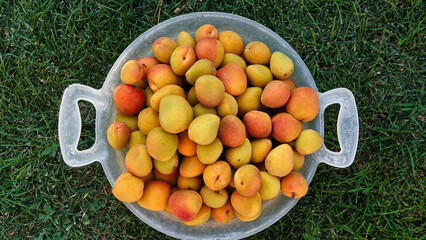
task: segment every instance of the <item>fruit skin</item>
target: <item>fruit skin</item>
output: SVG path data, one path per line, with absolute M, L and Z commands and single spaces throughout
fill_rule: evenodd
M 224 49 L 222 43 L 215 39 L 203 39 L 198 42 L 197 43 L 195 47 L 195 52 L 198 60 L 199 59 L 207 59 L 213 62 L 215 67 L 218 68 L 221 63 L 223 59 L 224 53 Z
M 177 135 L 169 133 L 165 131 L 160 127 L 156 127 L 149 132 L 147 136 L 146 146 L 149 154 L 154 158 L 160 161 L 164 161 L 165 162 L 171 159 L 176 152 L 178 143 L 178 139 Z
M 124 149 L 127 145 L 128 141 L 130 137 L 130 131 L 128 127 L 125 123 L 118 121 L 116 121 L 111 124 L 110 125 L 107 130 L 107 139 L 110 145 L 115 149 L 120 150 Z
M 238 112 L 238 104 L 234 97 L 231 95 L 225 92 L 225 95 L 223 99 L 219 105 L 217 106 L 216 107 L 217 115 L 222 118 L 226 116 L 227 115 L 232 115 L 236 116 Z
M 237 147 L 230 147 L 225 150 L 225 158 L 228 163 L 233 167 L 237 169 L 244 165 L 248 164 L 250 162 L 252 154 L 252 151 L 250 142 L 248 138 L 245 138 L 244 143 Z
M 188 135 L 190 139 L 198 144 L 203 145 L 207 145 L 212 143 L 216 139 L 220 122 L 220 118 L 216 115 L 212 114 L 203 114 L 194 119 L 190 124 L 188 130 Z
M 155 168 L 153 172 L 155 180 L 161 180 L 166 182 L 171 186 L 173 187 L 174 186 L 177 184 L 177 180 L 178 174 L 179 173 L 177 167 L 176 170 L 169 174 L 164 174 L 160 172 L 156 169 Z
M 117 121 L 124 122 L 129 128 L 130 132 L 132 132 L 138 130 L 137 121 L 137 116 L 127 116 L 120 113 L 117 113 L 115 121 Z
M 216 115 L 217 113 L 215 108 L 206 107 L 200 103 L 198 103 L 193 107 L 194 117 L 197 117 L 201 115 L 209 113 L 212 114 Z
M 155 58 L 161 62 L 162 63 L 166 63 L 166 64 L 170 63 L 170 58 L 177 45 L 176 46 L 176 42 L 172 39 L 168 37 L 160 37 L 153 42 L 152 47 L 152 52 Z
M 182 79 L 174 73 L 170 65 L 166 64 L 158 64 L 156 65 L 151 67 L 147 74 L 147 78 L 148 80 L 149 86 L 153 92 L 157 91 L 161 88 L 167 85 L 173 84 L 178 85 L 182 85 Z
M 151 107 L 151 102 L 150 104 L 151 98 L 154 93 L 150 87 L 149 86 L 145 88 L 144 92 L 146 100 L 145 103 L 146 103 L 146 107 Z
M 283 112 L 277 114 L 272 117 L 272 134 L 273 138 L 282 143 L 286 143 L 290 142 L 294 140 L 298 137 L 301 132 L 303 128 L 303 124 L 298 120 L 288 113 Z
M 259 64 L 253 64 L 248 66 L 247 65 L 246 71 L 247 79 L 251 86 L 255 87 L 259 87 L 263 88 L 264 87 L 270 82 L 273 80 L 273 76 L 269 68 L 263 65 Z
M 261 104 L 260 99 L 262 92 L 262 88 L 258 87 L 248 87 L 245 92 L 235 98 L 238 104 L 238 113 L 237 115 L 242 117 L 248 112 L 252 110 L 257 110 L 260 108 Z
M 272 141 L 268 138 L 263 138 L 261 139 L 254 139 L 251 141 L 252 153 L 251 162 L 255 163 L 259 163 L 263 162 L 270 151 L 271 151 L 272 147 Z
M 240 95 L 246 90 L 247 86 L 247 78 L 246 74 L 242 68 L 238 65 L 234 63 L 230 63 L 225 66 L 219 69 L 217 72 L 216 76 L 221 80 L 225 87 L 225 91 L 230 94 L 234 96 L 236 96 Z
M 146 135 L 148 135 L 148 134 L 152 129 L 160 126 L 159 118 L 159 114 L 152 107 L 148 107 L 144 109 L 138 114 L 138 127 L 141 132 Z
M 243 52 L 244 57 L 246 61 L 250 64 L 261 64 L 266 65 L 269 63 L 270 59 L 271 56 L 270 51 L 266 44 L 263 43 L 263 42 L 255 41 L 247 44 Z
M 179 174 L 177 178 L 177 185 L 178 189 L 183 190 L 193 190 L 199 192 L 203 185 L 203 180 L 201 175 L 200 175 L 193 177 L 183 177 L 183 176 Z
M 253 196 L 257 194 L 261 186 L 262 178 L 261 172 L 259 170 L 256 166 L 250 164 L 246 164 L 237 169 L 234 176 L 234 184 L 236 189 L 242 196 L 249 197 Z
M 287 112 L 293 115 L 297 119 L 303 122 L 308 122 L 313 120 L 317 116 L 319 108 L 319 99 L 316 91 L 309 87 L 298 87 L 292 91 L 289 99 L 286 104 L 286 108 Z
M 188 46 L 192 48 L 194 48 L 196 43 L 194 39 L 189 33 L 185 31 L 180 31 L 178 35 L 176 41 L 177 46 Z
M 166 175 L 171 174 L 178 169 L 179 161 L 178 155 L 176 154 L 174 154 L 171 159 L 170 159 L 166 161 L 162 161 L 155 159 L 152 160 L 154 166 L 157 171 L 161 173 Z
M 278 177 L 282 177 L 285 176 L 291 172 L 293 168 L 294 162 L 293 151 L 290 145 L 286 144 L 281 144 L 270 151 L 265 160 L 265 166 L 268 172 L 273 175 Z
M 311 154 L 317 151 L 322 145 L 323 141 L 321 136 L 319 133 L 312 129 L 307 129 L 303 130 L 295 141 L 295 150 L 299 153 L 303 155 L 306 155 Z
M 151 67 L 160 63 L 156 58 L 149 56 L 144 56 L 146 57 L 142 57 L 139 59 L 137 61 L 141 67 L 143 71 L 143 76 L 141 80 L 137 82 L 137 87 L 144 89 L 146 89 L 148 85 L 147 76 L 147 74 L 149 70 Z
M 215 162 L 220 156 L 223 150 L 223 146 L 219 138 L 216 138 L 211 144 L 207 145 L 197 145 L 196 148 L 196 153 L 200 162 L 204 163 L 205 164 L 211 164 Z
M 245 141 L 246 137 L 246 129 L 243 122 L 237 117 L 233 115 L 227 115 L 220 120 L 220 124 L 218 130 L 218 136 L 223 145 L 230 147 L 237 147 L 241 145 Z
M 179 133 L 178 138 L 178 152 L 185 156 L 193 156 L 196 154 L 197 144 L 189 138 L 188 133 L 188 131 L 184 131 L 184 132 Z
M 216 76 L 217 71 L 214 63 L 208 59 L 200 59 L 194 63 L 188 70 L 185 74 L 185 78 L 189 84 L 194 85 L 197 79 L 202 76 L 205 75 L 209 75 Z
M 245 73 L 247 65 L 245 61 L 241 56 L 231 53 L 225 53 L 221 64 L 220 67 L 224 67 L 229 63 L 234 63 L 241 67 Z
M 254 196 L 248 197 L 243 196 L 236 190 L 234 190 L 230 197 L 232 206 L 233 207 L 235 212 L 237 212 L 243 216 L 249 218 L 256 217 L 254 216 L 258 215 L 261 210 L 261 197 L 259 193 L 257 192 Z
M 139 130 L 137 130 L 130 133 L 130 137 L 128 143 L 128 145 L 129 149 L 136 145 L 141 144 L 146 144 L 146 135 L 145 135 Z
M 195 91 L 197 98 L 201 104 L 202 104 L 206 107 L 214 107 L 218 106 L 223 99 L 225 94 L 225 87 L 223 83 L 217 77 L 210 75 L 205 75 L 198 78 L 195 83 Z
M 196 43 L 204 39 L 217 39 L 218 37 L 218 32 L 214 25 L 210 24 L 204 24 L 197 29 L 195 35 L 195 39 Z
M 228 200 L 222 207 L 218 208 L 212 208 L 211 213 L 212 218 L 217 222 L 221 223 L 225 223 L 233 219 L 235 215 L 234 210 L 231 204 L 230 199 L 228 199 Z
M 168 200 L 171 193 L 171 186 L 166 182 L 159 180 L 153 180 L 146 184 L 145 183 L 144 192 L 142 196 L 137 202 L 141 207 L 154 211 L 159 211 L 163 210 L 167 207 L 168 203 Z
M 293 150 L 294 158 L 294 162 L 293 171 L 297 171 L 298 170 L 303 166 L 305 158 L 304 155 L 303 155 L 299 153 L 295 150 Z
M 199 103 L 198 99 L 197 99 L 195 91 L 195 88 L 196 87 L 192 86 L 189 91 L 188 91 L 186 96 L 187 100 L 190 104 L 193 107 Z
M 115 90 L 113 94 L 113 99 L 114 105 L 117 111 L 123 115 L 132 116 L 138 114 L 144 106 L 145 102 L 145 95 L 142 89 L 140 89 L 132 85 L 126 84 L 120 84 Z
M 177 190 L 171 194 L 168 200 L 168 206 L 172 214 L 180 220 L 185 222 L 193 220 L 198 214 L 201 208 L 202 204 L 202 200 L 201 196 L 198 192 L 191 190 Z
M 251 136 L 255 138 L 265 138 L 269 136 L 271 132 L 272 128 L 271 118 L 270 118 L 268 114 L 262 111 L 254 110 L 249 112 L 244 115 L 243 122 L 246 128 L 247 133 Z
M 168 95 L 161 98 L 159 109 L 159 118 L 160 126 L 166 131 L 170 133 L 176 134 L 181 132 L 187 130 L 190 124 L 193 119 L 193 112 L 192 108 L 185 98 L 178 95 Z
M 240 221 L 245 222 L 253 221 L 255 220 L 261 215 L 262 211 L 260 210 L 255 216 L 251 217 L 246 217 L 236 211 L 235 210 L 235 215 L 237 216 Z
M 139 64 L 137 60 L 128 60 L 123 66 L 121 70 L 120 77 L 123 82 L 127 84 L 132 84 L 136 83 L 141 80 L 142 80 L 144 73 L 142 68 L 140 64 Z
M 170 65 L 173 71 L 176 75 L 181 76 L 185 75 L 186 71 L 196 62 L 196 57 L 194 49 L 188 46 L 178 46 L 173 52 L 170 59 Z
M 290 79 L 288 78 L 281 80 L 282 81 L 288 85 L 290 89 L 290 91 L 293 91 L 296 87 L 295 83 Z
M 193 155 L 195 156 L 187 157 L 183 157 L 179 167 L 179 172 L 181 176 L 189 178 L 198 176 L 202 174 L 206 166 L 207 165 L 203 163 L 198 159 L 197 155 Z
M 304 196 L 305 196 L 308 191 L 308 184 L 305 178 L 300 173 L 296 171 L 292 171 L 286 176 L 281 179 L 281 190 L 284 195 L 291 198 L 300 198 Z
M 208 206 L 204 204 L 202 204 L 202 208 L 201 206 L 199 213 L 197 215 L 194 219 L 190 221 L 184 222 L 185 225 L 192 226 L 199 225 L 204 223 L 207 222 L 211 215 L 211 208 Z
M 231 179 L 231 169 L 230 165 L 226 162 L 221 160 L 219 160 L 205 167 L 203 174 L 202 176 L 205 184 L 208 188 L 209 188 L 214 191 L 219 191 L 223 189 L 230 183 Z
M 263 201 L 266 200 L 271 200 L 275 198 L 279 193 L 281 188 L 281 184 L 279 178 L 275 176 L 272 175 L 266 171 L 261 171 L 261 185 L 259 191 L 260 196 Z
M 218 40 L 221 42 L 224 47 L 224 52 L 227 53 L 232 53 L 237 55 L 241 54 L 244 48 L 244 43 L 240 35 L 237 33 L 233 31 L 223 31 L 218 34 Z
M 142 197 L 144 190 L 144 183 L 142 179 L 135 176 L 128 172 L 124 172 L 118 177 L 113 186 L 112 191 L 113 195 L 120 201 L 128 203 L 137 201 L 138 200 Z
M 127 170 L 132 174 L 138 177 L 144 177 L 148 175 L 151 171 L 153 166 L 152 164 L 152 160 L 144 144 L 139 144 L 130 149 L 129 150 L 126 154 L 125 159 L 125 165 Z
M 184 91 L 180 86 L 172 84 L 171 84 L 163 87 L 154 93 L 150 99 L 150 104 L 153 109 L 158 112 L 159 110 L 160 102 L 163 97 L 169 95 L 178 95 L 184 98 L 186 98 L 186 95 Z
M 264 88 L 260 99 L 262 104 L 267 107 L 272 108 L 278 108 L 284 106 L 287 102 L 290 97 L 290 93 L 291 93 L 290 89 L 288 85 L 282 81 L 276 80 L 272 80 L 274 81 L 269 82 Z
M 202 196 L 203 202 L 203 203 L 212 208 L 219 208 L 223 206 L 227 202 L 228 198 L 228 193 L 226 189 L 223 189 L 219 191 L 214 191 L 207 187 L 208 186 L 203 186 L 200 191 L 200 195 Z
M 292 60 L 286 55 L 281 52 L 274 52 L 271 57 L 270 62 L 270 67 L 271 71 L 276 78 L 282 80 L 287 78 L 291 76 L 294 70 L 294 65 Z

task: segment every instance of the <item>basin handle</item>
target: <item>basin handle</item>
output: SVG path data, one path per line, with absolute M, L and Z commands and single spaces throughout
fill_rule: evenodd
M 325 163 L 334 167 L 344 168 L 349 166 L 353 163 L 357 149 L 359 133 L 359 129 L 358 114 L 355 99 L 353 93 L 349 90 L 345 88 L 336 88 L 323 93 L 319 93 L 319 103 L 320 101 L 318 116 L 320 123 L 320 135 L 324 137 L 324 112 L 327 107 L 332 104 L 340 104 L 340 109 L 337 120 L 337 136 L 341 151 L 337 152 L 331 151 L 327 149 L 324 143 L 318 151 L 312 154 L 312 156 L 316 161 Z
M 99 90 L 94 89 L 85 85 L 77 84 L 72 84 L 66 88 L 63 94 L 59 112 L 59 119 L 58 130 L 61 153 L 66 164 L 72 167 L 78 167 L 90 164 L 95 161 L 101 162 L 107 158 L 107 150 L 108 146 L 106 140 L 105 142 L 106 137 L 98 136 L 99 128 L 104 127 L 102 121 L 105 110 L 109 107 L 109 102 L 107 97 Z M 95 129 L 95 134 L 96 136 L 94 145 L 91 148 L 83 150 L 78 150 L 77 148 L 81 133 L 81 118 L 78 101 L 84 100 L 93 104 L 96 110 Z

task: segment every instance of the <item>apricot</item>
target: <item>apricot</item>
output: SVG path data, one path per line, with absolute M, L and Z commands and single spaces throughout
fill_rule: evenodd
M 204 24 L 197 29 L 195 35 L 195 40 L 197 43 L 201 40 L 206 39 L 217 39 L 218 37 L 218 32 L 214 25 L 208 24 Z
M 250 164 L 246 164 L 238 168 L 235 173 L 234 178 L 234 184 L 236 189 L 242 196 L 249 197 L 253 196 L 257 194 L 260 188 L 262 181 L 262 176 L 259 170 L 256 166 Z
M 271 57 L 270 60 L 270 67 L 271 71 L 276 78 L 281 79 L 285 79 L 289 77 L 290 77 L 294 70 L 294 65 L 291 59 L 286 55 L 281 52 L 274 52 Z
M 198 192 L 191 190 L 177 190 L 171 194 L 168 200 L 168 206 L 172 214 L 182 221 L 186 222 L 195 219 L 199 212 L 201 208 L 202 204 L 202 200 L 201 196 Z
M 223 145 L 230 147 L 237 147 L 241 145 L 244 141 L 246 137 L 246 129 L 243 122 L 237 117 L 233 115 L 225 115 L 227 116 L 223 117 L 220 123 L 218 130 L 218 136 Z
M 203 186 L 200 191 L 200 194 L 203 200 L 203 203 L 212 208 L 219 208 L 223 206 L 227 202 L 228 198 L 228 193 L 226 189 L 223 189 L 218 191 L 214 191 L 207 187 L 208 186 Z
M 264 88 L 260 99 L 262 104 L 267 107 L 272 108 L 278 108 L 284 106 L 287 102 L 290 97 L 290 93 L 291 93 L 289 86 L 285 83 L 281 81 L 277 80 L 272 80 L 274 81 L 269 82 Z
M 147 74 L 149 70 L 151 67 L 160 63 L 156 58 L 150 56 L 146 56 L 137 60 L 142 69 L 144 74 L 143 75 L 142 79 L 138 81 L 136 86 L 139 88 L 146 89 L 149 85 L 147 79 Z M 146 103 L 148 103 L 147 100 Z
M 124 115 L 131 116 L 138 114 L 144 106 L 145 102 L 145 95 L 142 89 L 140 89 L 132 85 L 128 84 L 121 84 L 114 90 L 113 97 L 114 106 L 118 112 Z
M 166 182 L 159 180 L 153 180 L 146 184 L 144 188 L 144 192 L 142 196 L 137 202 L 141 207 L 154 211 L 159 211 L 163 210 L 167 207 L 168 203 L 168 200 L 171 193 L 171 186 Z
M 152 129 L 160 126 L 159 118 L 159 114 L 152 107 L 148 107 L 144 109 L 138 114 L 138 122 L 137 122 L 139 130 L 144 134 L 147 135 Z
M 195 83 L 195 91 L 197 98 L 201 104 L 202 104 L 206 107 L 214 107 L 218 106 L 223 99 L 225 94 L 225 87 L 223 83 L 217 77 L 210 75 L 205 75 L 198 78 Z
M 120 201 L 128 203 L 137 201 L 141 198 L 144 192 L 144 183 L 142 179 L 133 175 L 132 174 L 128 172 L 124 172 L 118 177 L 113 186 L 112 191 L 113 195 Z
M 239 116 L 243 117 L 246 113 L 252 110 L 257 110 L 260 108 L 261 104 L 260 99 L 262 92 L 262 88 L 258 87 L 248 87 L 245 92 L 235 98 L 238 104 L 238 116 Z
M 149 132 L 147 136 L 146 144 L 148 152 L 151 156 L 157 160 L 162 161 L 167 161 L 171 159 L 175 155 L 177 148 L 178 143 L 178 139 L 177 135 L 169 133 L 164 130 L 160 127 L 156 127 Z
M 154 93 L 150 87 L 149 86 L 145 88 L 144 92 L 146 100 L 145 103 L 146 101 L 146 107 L 151 107 L 151 102 L 150 104 L 151 98 Z
M 255 138 L 265 138 L 269 136 L 271 132 L 272 128 L 271 118 L 270 118 L 268 114 L 262 111 L 254 110 L 250 111 L 244 115 L 243 122 L 246 128 L 247 133 L 251 136 Z
M 288 113 L 282 112 L 283 113 L 279 113 L 272 117 L 272 134 L 273 138 L 282 143 L 290 142 L 297 138 L 301 132 L 303 127 L 302 123 L 298 120 Z
M 153 94 L 150 100 L 151 106 L 154 110 L 158 112 L 159 110 L 160 102 L 163 97 L 169 95 L 176 95 L 186 98 L 186 95 L 184 91 L 181 87 L 177 85 L 171 84 L 172 85 L 167 85 L 159 89 L 157 92 L 153 93 Z
M 285 176 L 291 172 L 293 168 L 294 162 L 293 151 L 290 145 L 286 144 L 281 144 L 270 151 L 265 160 L 265 166 L 268 172 L 273 175 L 278 177 L 282 177 Z
M 269 68 L 263 65 L 259 64 L 255 64 L 247 66 L 246 71 L 247 79 L 251 86 L 255 87 L 259 87 L 263 88 L 264 87 L 270 82 L 273 80 L 273 76 Z
M 219 158 L 222 153 L 223 149 L 223 146 L 219 138 L 216 138 L 211 144 L 205 145 L 197 145 L 196 149 L 196 153 L 198 157 L 199 160 L 204 164 L 211 164 L 215 162 Z
M 246 90 L 247 86 L 247 78 L 246 74 L 242 68 L 238 65 L 234 63 L 230 63 L 225 66 L 219 69 L 217 72 L 216 76 L 221 80 L 225 87 L 225 91 L 230 94 L 234 96 L 236 96 L 240 95 Z
M 115 121 L 117 121 L 124 122 L 129 128 L 130 132 L 132 132 L 138 130 L 137 121 L 137 116 L 130 116 L 124 115 L 120 113 L 117 113 Z
M 295 83 L 290 79 L 288 78 L 281 80 L 282 81 L 288 85 L 290 89 L 290 91 L 293 91 L 296 87 Z
M 138 61 L 134 60 L 128 60 L 123 66 L 121 70 L 120 77 L 123 82 L 127 84 L 133 84 L 141 80 L 142 80 L 144 73 L 142 68 Z
M 177 85 L 181 85 L 182 84 L 182 80 L 179 76 L 174 73 L 170 65 L 166 64 L 158 64 L 156 65 L 151 67 L 147 74 L 147 78 L 149 85 L 149 86 L 153 92 L 157 91 L 161 88 L 167 85 L 173 84 Z
M 181 132 L 187 130 L 190 124 L 193 119 L 193 111 L 190 105 L 186 100 L 186 99 L 178 95 L 168 95 L 161 98 L 159 109 L 159 118 L 160 126 L 166 131 L 170 133 L 176 134 Z
M 242 195 L 236 190 L 234 190 L 230 197 L 232 206 L 233 207 L 235 212 L 238 213 L 247 218 L 251 218 L 256 216 L 261 210 L 261 197 L 259 193 L 257 192 L 254 196 L 248 197 L 246 197 Z
M 211 215 L 211 208 L 204 204 L 203 204 L 200 209 L 199 213 L 197 215 L 194 219 L 190 221 L 184 222 L 185 225 L 192 226 L 199 225 L 204 223 L 207 222 Z
M 187 93 L 187 98 L 188 104 L 189 102 L 192 107 L 193 107 L 199 103 L 199 102 L 196 95 L 195 90 L 195 86 L 192 86 Z
M 143 180 L 144 184 L 145 185 L 149 182 L 155 179 L 154 175 L 154 171 L 152 169 L 149 174 L 141 178 Z
M 137 130 L 130 133 L 130 137 L 128 143 L 129 149 L 136 145 L 141 144 L 146 144 L 146 135 L 144 135 L 141 131 Z
M 121 150 L 125 148 L 126 147 L 130 137 L 130 131 L 128 127 L 125 123 L 117 121 L 116 121 L 111 124 L 110 125 L 107 130 L 107 139 L 109 143 L 114 149 Z
M 170 63 L 170 58 L 177 45 L 176 46 L 176 42 L 172 39 L 168 37 L 160 37 L 153 42 L 152 47 L 152 52 L 155 58 L 161 62 L 162 63 L 166 63 L 166 64 Z
M 247 44 L 244 50 L 243 49 L 243 54 L 246 61 L 251 64 L 261 64 L 265 65 L 269 64 L 270 58 L 271 56 L 270 51 L 267 45 L 262 42 L 256 41 Z
M 179 172 L 177 167 L 176 170 L 169 174 L 164 174 L 159 171 L 156 169 L 155 168 L 153 172 L 155 180 L 161 180 L 166 182 L 169 183 L 170 186 L 175 186 L 177 183 L 177 179 Z
M 238 112 L 238 104 L 234 97 L 231 95 L 225 92 L 225 95 L 223 99 L 219 105 L 216 108 L 217 115 L 222 118 L 226 116 L 227 115 L 232 115 L 236 116 Z
M 252 217 L 248 217 L 244 216 L 236 211 L 235 210 L 235 214 L 240 221 L 245 222 L 253 221 L 255 220 L 261 215 L 262 211 L 260 210 L 256 215 Z
M 303 165 L 304 163 L 305 158 L 304 155 L 303 155 L 299 153 L 295 150 L 293 150 L 294 158 L 294 165 L 292 170 L 295 171 L 299 170 Z
M 178 170 L 179 160 L 178 156 L 179 155 L 175 154 L 170 159 L 166 161 L 162 161 L 155 159 L 151 160 L 153 161 L 153 164 L 156 170 L 163 174 L 172 174 L 177 168 Z
M 218 34 L 218 39 L 222 44 L 224 48 L 224 52 L 227 53 L 232 53 L 237 55 L 241 54 L 244 48 L 244 43 L 240 35 L 237 33 L 233 31 L 223 31 Z
M 188 46 L 178 46 L 173 52 L 170 59 L 170 64 L 173 71 L 176 75 L 181 76 L 185 75 L 185 74 L 190 67 L 196 62 L 196 57 L 194 49 Z
M 213 62 L 215 67 L 218 68 L 221 63 L 223 59 L 224 54 L 224 50 L 223 46 L 221 42 L 215 39 L 203 39 L 198 42 L 197 43 L 195 47 L 195 52 L 198 60 L 199 59 L 207 59 Z
M 302 131 L 295 141 L 295 150 L 299 153 L 303 155 L 306 155 L 311 154 L 317 151 L 322 145 L 323 141 L 321 136 L 319 133 L 312 129 L 304 129 L 306 130 L 302 130 Z
M 237 147 L 228 147 L 225 151 L 225 158 L 228 163 L 233 167 L 238 169 L 240 167 L 250 162 L 252 154 L 252 151 L 250 142 L 248 138 L 245 138 L 244 143 Z
M 227 201 L 222 207 L 218 208 L 212 208 L 211 211 L 211 215 L 213 219 L 217 222 L 222 223 L 226 223 L 233 219 L 235 215 L 234 210 L 232 206 L 229 197 Z
M 298 87 L 292 91 L 289 99 L 286 104 L 286 108 L 287 112 L 293 115 L 297 119 L 303 122 L 308 122 L 313 120 L 317 116 L 319 108 L 319 99 L 316 91 L 309 87 Z
M 152 164 L 152 160 L 149 154 L 148 153 L 146 146 L 143 144 L 138 144 L 132 148 L 126 153 L 125 160 L 125 165 L 127 170 L 132 174 L 138 177 L 143 177 L 148 175 L 151 171 L 153 166 Z
M 261 138 L 263 139 L 255 139 L 251 141 L 252 153 L 251 162 L 255 163 L 259 163 L 263 162 L 270 151 L 271 151 L 272 147 L 272 142 L 270 139 L 266 138 Z
M 198 103 L 193 107 L 194 117 L 197 117 L 201 115 L 209 113 L 212 114 L 216 115 L 217 113 L 215 108 L 211 107 L 206 107 L 200 103 Z
M 224 67 L 225 66 L 229 63 L 234 63 L 241 67 L 245 73 L 247 65 L 244 59 L 238 55 L 231 53 L 225 53 L 221 64 L 220 67 Z
M 183 177 L 183 176 L 179 174 L 177 178 L 177 183 L 178 189 L 185 190 L 193 190 L 199 192 L 201 188 L 203 185 L 203 180 L 201 175 L 200 175 L 193 177 Z
M 207 145 L 211 143 L 216 139 L 220 122 L 220 118 L 216 115 L 212 114 L 203 114 L 194 119 L 190 124 L 188 130 L 188 135 L 190 139 L 198 144 L 203 145 Z
M 188 46 L 192 48 L 194 48 L 196 43 L 194 39 L 189 33 L 185 31 L 180 31 L 176 39 L 176 41 L 177 47 L 182 46 Z
M 203 163 L 198 159 L 197 155 L 193 155 L 195 156 L 187 157 L 188 156 L 183 157 L 179 167 L 179 172 L 181 176 L 189 178 L 190 177 L 194 177 L 202 174 L 206 166 L 207 165 Z
M 281 185 L 278 177 L 272 175 L 266 171 L 261 171 L 261 185 L 259 190 L 259 194 L 260 194 L 262 200 L 271 200 L 273 199 L 279 194 Z
M 300 198 L 306 195 L 306 194 L 308 190 L 308 184 L 305 178 L 299 172 L 295 171 L 291 171 L 290 173 L 281 179 L 281 190 L 284 195 L 291 198 Z
M 185 78 L 189 84 L 194 85 L 197 79 L 202 76 L 205 75 L 209 75 L 216 76 L 217 71 L 214 63 L 208 59 L 200 59 L 194 63 L 188 70 L 185 74 Z
M 230 183 L 231 179 L 231 169 L 230 165 L 226 162 L 221 160 L 219 160 L 207 166 L 206 166 L 203 173 L 202 177 L 206 186 L 209 188 L 214 191 L 219 191 L 223 189 Z
M 185 156 L 192 156 L 196 154 L 197 144 L 189 138 L 188 133 L 188 131 L 184 131 L 184 132 L 179 133 L 178 138 L 178 152 Z

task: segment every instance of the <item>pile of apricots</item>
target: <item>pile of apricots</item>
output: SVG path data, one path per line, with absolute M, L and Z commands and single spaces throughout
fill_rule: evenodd
M 141 207 L 154 211 L 166 211 L 188 225 L 202 224 L 211 218 L 220 223 L 225 223 L 236 217 L 241 221 L 253 221 L 262 214 L 262 202 L 274 199 L 280 192 L 290 198 L 301 198 L 308 192 L 308 182 L 298 171 L 304 164 L 305 155 L 312 154 L 321 147 L 323 140 L 318 132 L 304 128 L 304 123 L 315 119 L 319 109 L 319 100 L 316 91 L 309 87 L 297 86 L 290 78 L 294 69 L 293 61 L 280 51 L 272 52 L 264 42 L 256 41 L 245 44 L 239 34 L 233 31 L 218 32 L 217 28 L 209 23 L 198 27 L 194 37 L 184 30 L 174 40 L 164 35 L 152 43 L 152 56 L 145 56 L 127 61 L 121 69 L 121 84 L 113 92 L 113 102 L 117 111 L 116 120 L 107 129 L 107 139 L 114 149 L 126 151 L 125 164 L 127 171 L 117 178 L 112 189 L 113 195 L 122 202 L 137 202 Z

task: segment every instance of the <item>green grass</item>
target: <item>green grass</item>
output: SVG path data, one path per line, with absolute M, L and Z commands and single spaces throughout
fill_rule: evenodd
M 323 164 L 319 166 L 308 194 L 283 219 L 249 239 L 422 239 L 425 235 L 425 127 L 425 4 L 421 1 L 236 1 L 163 1 L 159 18 L 162 21 L 181 14 L 200 11 L 220 11 L 238 14 L 257 21 L 279 34 L 298 52 L 312 73 L 320 92 L 343 86 L 352 91 L 357 102 L 360 130 L 358 150 L 354 163 L 347 169 L 337 169 Z M 69 84 L 78 83 L 100 89 L 111 67 L 121 52 L 138 36 L 157 23 L 157 1 L 70 1 L 0 1 L 0 222 L 0 239 L 40 238 L 77 238 L 92 239 L 105 238 L 170 239 L 146 225 L 112 196 L 110 186 L 99 163 L 80 168 L 70 168 L 62 160 L 57 136 L 58 112 L 63 91 Z M 83 102 L 80 105 L 84 127 L 79 148 L 86 149 L 93 144 L 94 110 L 92 104 Z M 339 149 L 335 131 L 338 106 L 332 106 L 327 112 L 325 144 L 331 149 Z

